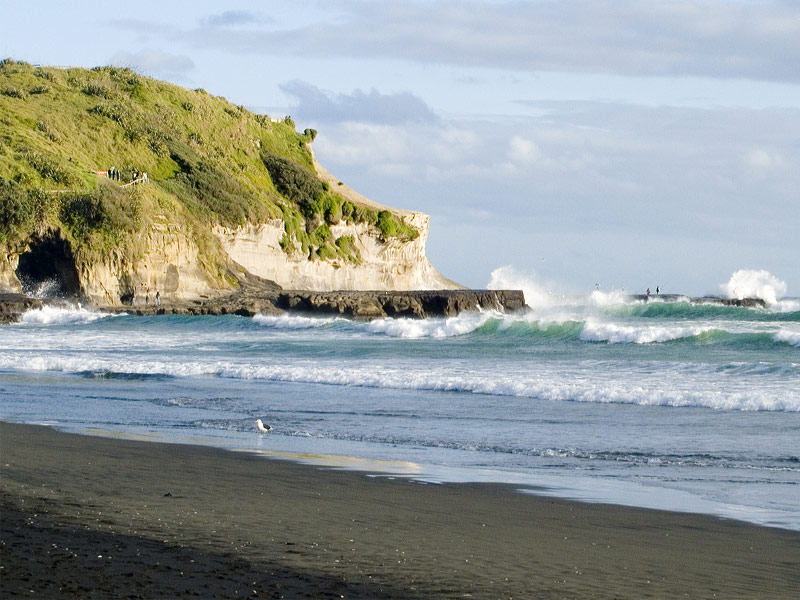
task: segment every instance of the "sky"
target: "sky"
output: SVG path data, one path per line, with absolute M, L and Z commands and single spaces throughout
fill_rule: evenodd
M 113 64 L 193 89 L 199 87 L 260 113 L 293 117 L 299 129 L 318 129 L 314 152 L 329 171 L 364 195 L 386 205 L 425 212 L 432 217 L 427 254 L 438 271 L 468 287 L 484 288 L 497 268 L 533 280 L 552 293 L 581 293 L 595 289 L 643 292 L 647 287 L 695 295 L 714 294 L 740 269 L 766 270 L 786 285 L 786 296 L 800 296 L 800 2 L 789 0 L 465 0 L 327 1 L 60 2 L 0 0 L 0 56 L 37 64 L 90 67 Z

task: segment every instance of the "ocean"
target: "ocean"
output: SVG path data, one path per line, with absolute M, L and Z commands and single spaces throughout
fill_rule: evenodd
M 618 293 L 595 292 L 585 296 L 533 296 L 528 314 L 470 313 L 447 319 L 385 319 L 368 322 L 290 314 L 283 316 L 114 316 L 81 308 L 32 310 L 19 323 L 0 327 L 0 420 L 46 424 L 71 433 L 207 445 L 334 468 L 359 469 L 390 477 L 411 477 L 423 482 L 503 482 L 529 492 L 592 501 L 709 514 L 800 531 L 800 299 L 774 299 L 767 308 L 745 308 L 654 298 L 646 302 Z M 254 421 L 259 418 L 273 427 L 269 434 L 258 433 Z

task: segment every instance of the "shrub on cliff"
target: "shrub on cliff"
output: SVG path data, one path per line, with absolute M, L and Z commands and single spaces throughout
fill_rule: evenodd
M 357 264 L 361 264 L 361 255 L 356 245 L 354 237 L 350 235 L 345 235 L 335 239 L 335 244 L 338 248 L 340 252 L 346 256 L 350 262 Z
M 73 239 L 78 242 L 78 248 L 83 247 L 92 252 L 101 252 L 119 246 L 128 235 L 139 231 L 143 223 L 141 204 L 134 190 L 124 189 L 109 182 L 105 182 L 92 191 L 85 193 L 65 194 L 60 199 L 59 218 Z
M 380 231 L 383 238 L 386 239 L 393 237 L 400 237 L 406 239 L 415 239 L 419 236 L 419 232 L 414 228 L 409 226 L 390 211 L 382 210 L 377 214 L 377 226 Z
M 4 179 L 0 179 L 0 239 L 5 242 L 15 233 L 21 230 L 29 229 L 32 223 L 35 212 L 35 202 L 29 193 L 14 182 Z
M 277 190 L 289 199 L 301 207 L 310 206 L 323 191 L 322 182 L 312 173 L 294 161 L 269 152 L 263 152 L 262 160 Z
M 15 182 L 0 177 L 0 242 L 7 243 L 14 240 L 27 237 L 37 226 L 45 222 L 57 198 L 40 190 L 26 189 Z

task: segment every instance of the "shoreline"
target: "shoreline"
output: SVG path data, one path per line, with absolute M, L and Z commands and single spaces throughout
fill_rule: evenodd
M 668 597 L 789 598 L 800 584 L 800 533 L 700 515 L 577 502 L 517 492 L 515 486 L 496 484 L 427 484 L 349 471 L 338 471 L 207 447 L 125 440 L 64 433 L 47 427 L 0 422 L 0 488 L 3 503 L 0 592 L 6 597 L 37 592 L 66 598 L 119 596 L 134 597 L 176 596 L 195 592 L 204 597 L 418 598 L 491 597 Z

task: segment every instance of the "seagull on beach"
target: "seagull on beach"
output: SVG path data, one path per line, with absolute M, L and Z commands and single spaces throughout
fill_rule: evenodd
M 272 429 L 271 426 L 267 425 L 264 424 L 261 419 L 256 419 L 255 423 L 259 432 L 264 433 L 268 432 Z

